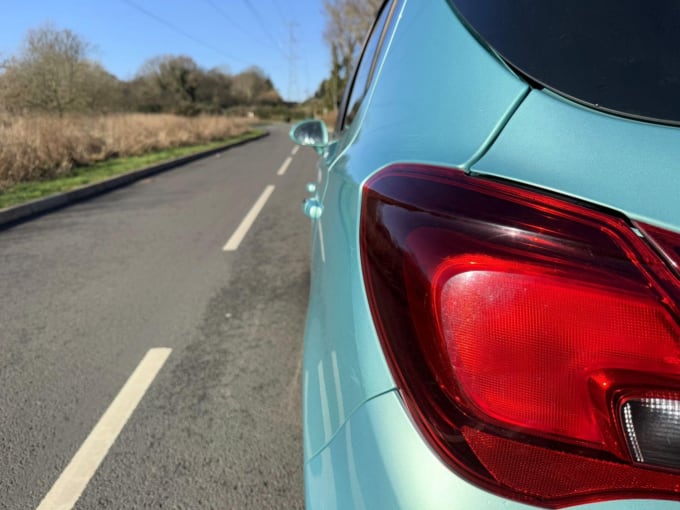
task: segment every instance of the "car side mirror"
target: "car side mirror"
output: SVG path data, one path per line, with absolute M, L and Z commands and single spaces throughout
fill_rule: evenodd
M 324 148 L 328 146 L 329 140 L 328 131 L 326 125 L 322 120 L 314 119 L 302 121 L 293 126 L 290 132 L 290 137 L 293 142 L 301 146 L 313 147 L 318 153 L 322 152 Z

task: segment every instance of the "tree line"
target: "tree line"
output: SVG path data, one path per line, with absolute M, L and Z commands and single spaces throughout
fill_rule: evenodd
M 132 80 L 119 80 L 92 57 L 92 46 L 74 32 L 47 25 L 28 32 L 20 53 L 0 61 L 0 109 L 10 113 L 44 112 L 61 116 L 67 113 L 156 112 L 192 115 L 203 113 L 221 113 L 241 104 L 251 107 L 281 105 L 282 100 L 268 77 L 256 66 L 234 75 L 222 68 L 204 69 L 188 56 L 169 55 L 152 58 L 143 64 Z

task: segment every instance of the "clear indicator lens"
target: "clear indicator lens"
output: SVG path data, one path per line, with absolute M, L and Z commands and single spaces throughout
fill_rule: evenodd
M 630 399 L 623 404 L 621 413 L 624 429 L 631 455 L 637 462 L 664 467 L 680 469 L 680 400 L 675 400 L 660 398 Z

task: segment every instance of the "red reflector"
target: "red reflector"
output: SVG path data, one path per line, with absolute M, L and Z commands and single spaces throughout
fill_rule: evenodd
M 554 499 L 568 499 L 576 493 L 593 494 L 592 500 L 605 500 L 614 487 L 619 491 L 629 491 L 630 497 L 644 497 L 642 490 L 652 491 L 657 487 L 667 492 L 679 494 L 678 476 L 640 468 L 634 468 L 623 464 L 584 457 L 565 452 L 552 451 L 525 443 L 503 438 L 477 430 L 465 428 L 462 433 L 482 463 L 496 479 L 501 480 L 520 493 L 531 493 L 537 490 Z
M 669 428 L 666 415 L 633 409 L 631 424 L 647 435 L 637 443 L 656 461 L 655 471 L 633 461 L 621 420 L 621 402 L 639 395 L 680 393 L 680 329 L 678 325 L 679 282 L 657 245 L 651 246 L 621 217 L 581 204 L 452 170 L 420 165 L 397 165 L 379 172 L 365 185 L 361 217 L 361 253 L 368 298 L 381 342 L 406 404 L 427 439 L 447 463 L 461 475 L 487 489 L 518 500 L 551 507 L 622 497 L 677 498 L 680 476 L 675 472 L 662 473 L 657 468 L 677 465 L 658 451 L 659 439 Z M 666 251 L 680 245 L 678 235 L 658 228 L 653 234 Z

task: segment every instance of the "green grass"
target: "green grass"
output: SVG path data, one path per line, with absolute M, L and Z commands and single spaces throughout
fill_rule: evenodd
M 89 184 L 95 183 L 106 179 L 155 164 L 169 161 L 182 157 L 257 137 L 265 131 L 257 129 L 235 137 L 225 140 L 198 145 L 173 148 L 132 157 L 120 158 L 114 158 L 91 165 L 75 168 L 66 175 L 52 180 L 22 182 L 0 192 L 0 209 L 20 204 L 57 193 L 64 192 Z

